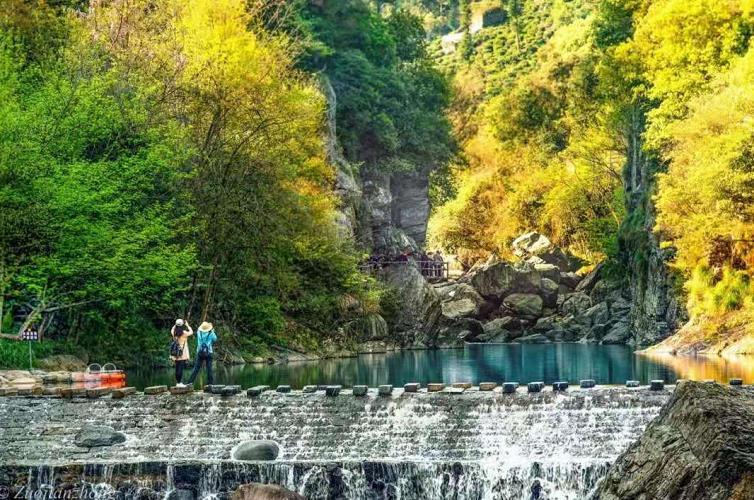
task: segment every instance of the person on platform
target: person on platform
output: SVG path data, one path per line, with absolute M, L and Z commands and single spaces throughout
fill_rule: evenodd
M 212 368 L 213 358 L 213 345 L 217 340 L 217 336 L 214 330 L 212 323 L 207 322 L 203 322 L 198 329 L 197 334 L 197 358 L 193 369 L 188 381 L 188 385 L 193 385 L 200 371 L 203 364 L 206 365 L 207 373 L 207 382 L 209 386 L 214 384 Z
M 176 387 L 186 387 L 182 382 L 183 373 L 186 365 L 190 358 L 188 344 L 188 338 L 193 334 L 193 330 L 188 323 L 181 319 L 177 319 L 171 330 L 171 335 L 173 339 L 170 356 L 175 364 L 175 373 Z

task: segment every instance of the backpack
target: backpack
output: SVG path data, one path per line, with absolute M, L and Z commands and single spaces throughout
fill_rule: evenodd
M 204 335 L 201 335 L 200 342 L 200 346 L 198 352 L 198 357 L 202 358 L 206 358 L 210 356 L 209 345 L 208 343 L 204 342 Z M 208 333 L 210 332 L 205 332 Z
M 180 358 L 183 354 L 183 347 L 181 343 L 176 339 L 174 339 L 170 345 L 169 352 L 170 350 L 170 356 L 174 357 L 175 358 Z

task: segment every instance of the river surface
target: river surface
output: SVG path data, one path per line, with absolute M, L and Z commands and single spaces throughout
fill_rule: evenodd
M 578 382 L 583 379 L 593 379 L 600 385 L 623 384 L 627 380 L 638 380 L 645 384 L 656 378 L 672 383 L 681 378 L 697 380 L 713 379 L 725 383 L 732 378 L 741 378 L 747 383 L 754 383 L 754 356 L 743 356 L 738 358 L 694 357 L 636 354 L 633 346 L 564 343 L 533 345 L 511 344 L 471 344 L 462 349 L 423 351 L 404 351 L 382 354 L 363 355 L 356 357 L 273 365 L 252 364 L 239 366 L 220 366 L 215 368 L 215 383 L 248 387 L 255 385 L 289 385 L 298 390 L 306 385 L 337 384 L 347 387 L 360 384 L 374 387 L 383 384 L 391 384 L 397 387 L 410 382 L 428 383 L 481 382 L 520 382 L 542 381 L 548 384 L 558 381 Z M 127 372 L 127 385 L 140 389 L 153 385 L 174 385 L 172 369 Z M 201 385 L 206 381 L 203 373 L 198 380 Z M 188 380 L 188 369 L 183 381 Z

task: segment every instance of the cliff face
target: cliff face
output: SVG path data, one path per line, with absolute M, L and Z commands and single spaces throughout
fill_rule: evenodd
M 654 344 L 663 340 L 675 332 L 687 318 L 682 299 L 677 293 L 668 263 L 675 256 L 672 248 L 661 249 L 659 236 L 654 232 L 655 212 L 652 198 L 656 185 L 653 177 L 660 167 L 655 159 L 648 156 L 643 149 L 642 135 L 645 123 L 644 113 L 636 109 L 628 131 L 627 163 L 624 173 L 624 189 L 628 214 L 622 228 L 619 240 L 625 264 L 628 270 L 631 308 L 630 318 L 635 344 L 642 345 Z
M 672 499 L 677 500 L 750 500 L 754 498 L 754 392 L 747 388 L 729 388 L 718 385 L 695 382 L 681 382 L 655 421 L 650 424 L 640 439 L 621 455 L 611 467 L 592 500 Z
M 341 203 L 336 216 L 343 238 L 354 238 L 361 247 L 389 254 L 397 254 L 408 248 L 415 252 L 424 247 L 430 210 L 429 195 L 429 176 L 423 171 L 390 175 L 372 172 L 367 167 L 360 171 L 344 157 L 337 140 L 337 97 L 328 78 L 321 76 L 321 88 L 328 104 L 325 132 L 325 140 L 328 159 L 336 173 L 336 193 Z

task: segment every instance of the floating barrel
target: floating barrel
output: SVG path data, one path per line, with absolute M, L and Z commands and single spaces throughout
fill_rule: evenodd
M 362 397 L 367 395 L 368 389 L 369 388 L 365 385 L 357 385 L 353 387 L 352 391 L 354 396 L 358 397 Z
M 640 386 L 640 382 L 636 380 L 627 380 L 625 384 L 626 387 L 629 388 L 636 388 Z
M 341 385 L 328 385 L 330 386 L 326 386 L 325 392 L 327 396 L 334 397 L 339 395 L 342 387 Z
M 650 390 L 655 391 L 660 391 L 664 390 L 664 381 L 662 380 L 652 380 L 650 383 Z
M 595 380 L 591 379 L 580 380 L 580 388 L 585 389 L 594 388 L 596 384 Z
M 566 391 L 569 387 L 569 383 L 565 381 L 559 381 L 561 382 L 557 382 L 553 383 L 553 391 L 557 392 L 561 392 Z
M 103 374 L 101 365 L 97 364 L 98 363 L 94 363 L 89 365 L 84 373 L 84 382 L 97 382 L 101 381 Z M 96 367 L 96 369 L 93 368 Z
M 742 386 L 743 384 L 743 383 L 742 379 L 730 379 L 729 384 L 731 386 Z
M 102 372 L 101 379 L 104 381 L 125 381 L 125 373 L 117 368 L 113 363 L 107 363 L 102 367 L 101 374 Z

